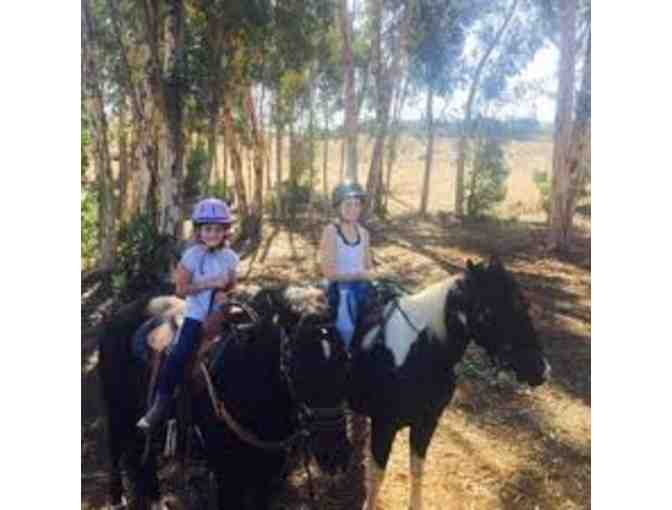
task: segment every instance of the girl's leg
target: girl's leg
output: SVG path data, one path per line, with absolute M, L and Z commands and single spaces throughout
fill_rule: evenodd
M 186 363 L 198 347 L 202 326 L 201 322 L 187 317 L 183 323 L 178 340 L 162 368 L 157 386 L 157 395 L 151 407 L 143 417 L 137 423 L 138 427 L 145 429 L 150 429 L 162 422 L 168 411 L 175 388 L 182 383 Z

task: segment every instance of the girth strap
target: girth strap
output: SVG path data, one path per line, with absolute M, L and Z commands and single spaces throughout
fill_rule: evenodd
M 409 325 L 418 334 L 422 331 L 412 322 L 410 318 L 400 305 L 398 298 L 393 298 L 390 303 L 391 305 L 387 310 L 383 316 L 379 324 L 379 330 L 373 343 L 377 344 L 384 345 L 384 330 L 386 325 L 394 311 L 398 310 Z
M 288 448 L 299 435 L 304 434 L 302 430 L 299 431 L 285 439 L 280 441 L 269 441 L 260 439 L 252 432 L 246 429 L 236 421 L 226 408 L 223 402 L 217 398 L 209 373 L 203 363 L 200 363 L 200 368 L 206 384 L 215 415 L 219 419 L 225 422 L 238 437 L 240 440 L 260 449 L 269 450 L 282 450 Z

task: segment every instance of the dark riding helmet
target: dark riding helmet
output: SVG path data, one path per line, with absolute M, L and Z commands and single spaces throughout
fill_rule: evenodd
M 357 182 L 347 181 L 334 188 L 332 195 L 332 204 L 334 208 L 338 208 L 339 204 L 344 200 L 348 198 L 357 198 L 363 201 L 367 198 L 368 194 Z

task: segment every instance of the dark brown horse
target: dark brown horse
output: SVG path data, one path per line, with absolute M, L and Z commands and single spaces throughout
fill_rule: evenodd
M 217 481 L 219 508 L 268 509 L 275 480 L 282 475 L 290 448 L 301 447 L 311 452 L 320 467 L 329 472 L 345 468 L 351 448 L 347 438 L 343 411 L 346 388 L 346 353 L 331 332 L 311 329 L 310 339 L 298 328 L 287 331 L 277 314 L 262 313 L 259 319 L 246 327 L 244 334 L 224 339 L 209 362 L 209 384 L 191 384 L 191 416 L 204 441 L 207 462 Z M 146 297 L 122 310 L 105 324 L 99 342 L 103 398 L 108 410 L 108 440 L 110 456 L 110 498 L 112 505 L 121 505 L 123 491 L 121 465 L 123 460 L 134 489 L 134 502 L 138 508 L 147 508 L 158 503 L 160 497 L 154 452 L 143 463 L 144 435 L 134 426 L 145 407 L 149 376 L 147 366 L 133 352 L 133 333 L 147 320 L 153 301 Z M 231 333 L 228 325 L 222 335 Z

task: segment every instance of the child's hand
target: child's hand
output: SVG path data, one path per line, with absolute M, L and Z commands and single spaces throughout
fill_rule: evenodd
M 228 286 L 230 279 L 229 277 L 226 273 L 219 276 L 215 277 L 211 280 L 212 287 L 218 289 L 222 289 Z
M 201 284 L 202 288 L 207 289 L 219 289 L 225 287 L 228 283 L 228 279 L 226 274 L 221 274 L 221 275 L 203 280 Z

